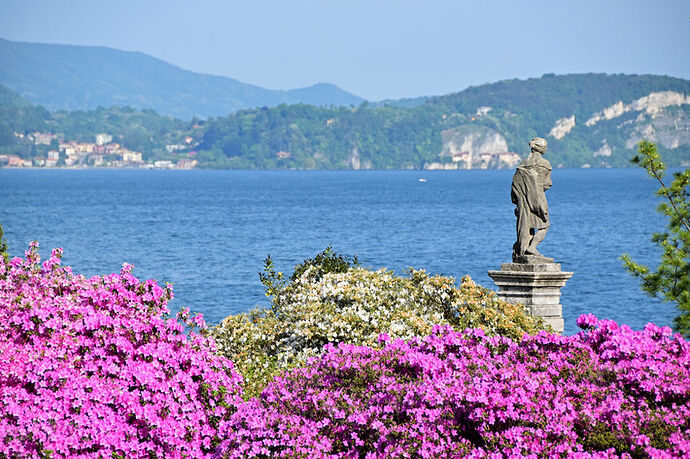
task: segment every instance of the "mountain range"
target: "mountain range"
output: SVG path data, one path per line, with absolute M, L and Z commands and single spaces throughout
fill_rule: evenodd
M 307 169 L 450 169 L 512 167 L 525 155 L 527 142 L 534 136 L 545 137 L 549 143 L 548 157 L 555 167 L 628 167 L 637 143 L 643 139 L 655 142 L 668 165 L 690 165 L 690 80 L 658 75 L 546 74 L 539 78 L 506 80 L 469 88 L 453 94 L 369 103 L 327 84 L 291 91 L 270 91 L 222 77 L 194 74 L 140 53 L 119 51 L 106 48 L 27 44 L 0 40 L 0 86 L 0 116 L 0 152 L 27 158 L 42 157 L 44 148 L 31 143 L 29 134 L 37 131 L 56 133 L 60 139 L 92 142 L 96 133 L 109 133 L 122 146 L 142 152 L 146 160 L 170 159 L 192 154 L 200 166 L 216 168 Z M 182 148 L 182 139 L 195 139 Z
M 31 102 L 52 110 L 91 110 L 101 106 L 129 106 L 139 109 L 154 109 L 160 114 L 186 119 L 196 117 L 222 116 L 244 108 L 303 103 L 315 105 L 357 106 L 364 100 L 326 82 L 303 88 L 288 90 L 270 90 L 225 77 L 197 73 L 185 70 L 161 60 L 140 52 L 125 51 L 104 47 L 19 42 L 0 39 L 0 83 Z

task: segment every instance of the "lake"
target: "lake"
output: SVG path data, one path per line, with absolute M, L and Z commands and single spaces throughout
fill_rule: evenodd
M 485 287 L 496 288 L 486 273 L 509 261 L 515 236 L 515 219 L 509 194 L 513 171 L 288 171 L 62 170 L 0 169 L 0 220 L 12 255 L 22 255 L 31 240 L 39 241 L 43 257 L 54 247 L 64 247 L 64 264 L 85 275 L 102 274 L 118 271 L 124 261 L 135 264 L 135 276 L 174 283 L 175 298 L 170 305 L 174 311 L 184 305 L 203 313 L 208 322 L 217 322 L 226 316 L 268 304 L 257 275 L 269 253 L 279 269 L 290 274 L 294 265 L 331 245 L 339 253 L 357 255 L 362 265 L 374 268 L 387 267 L 402 275 L 409 266 L 459 278 L 466 273 Z M 642 169 L 555 169 L 552 175 L 554 186 L 547 193 L 551 216 L 551 228 L 539 250 L 575 274 L 561 291 L 566 335 L 576 332 L 575 318 L 586 311 L 639 329 L 647 322 L 670 326 L 676 313 L 675 305 L 650 298 L 639 289 L 639 281 L 627 274 L 619 258 L 626 251 L 637 261 L 656 266 L 661 252 L 649 241 L 653 232 L 663 230 L 666 220 L 654 211 L 660 200 L 654 194 L 657 185 Z

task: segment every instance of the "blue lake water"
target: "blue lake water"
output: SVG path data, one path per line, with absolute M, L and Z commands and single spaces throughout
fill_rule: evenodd
M 0 220 L 12 255 L 22 255 L 31 240 L 38 240 L 45 257 L 53 247 L 64 247 L 64 264 L 72 266 L 75 272 L 91 275 L 119 271 L 123 262 L 134 263 L 136 276 L 174 283 L 175 296 L 170 309 L 186 306 L 203 313 L 209 322 L 268 303 L 258 277 L 264 257 L 270 253 L 280 270 L 291 272 L 292 266 L 332 245 L 337 252 L 358 256 L 364 267 L 387 267 L 402 274 L 409 266 L 459 278 L 466 273 L 485 287 L 496 288 L 486 272 L 510 260 L 515 234 L 515 219 L 510 198 L 511 171 L 257 171 L 25 170 L 0 169 Z M 650 298 L 639 289 L 639 282 L 625 271 L 619 258 L 625 251 L 639 261 L 656 266 L 660 251 L 649 241 L 652 233 L 663 229 L 666 221 L 654 211 L 660 199 L 654 195 L 656 184 L 640 169 L 558 170 L 553 171 L 553 188 L 547 192 L 551 216 L 551 229 L 539 250 L 575 274 L 561 292 L 566 334 L 576 333 L 575 319 L 586 311 L 638 328 L 650 321 L 660 325 L 671 325 L 676 306 Z

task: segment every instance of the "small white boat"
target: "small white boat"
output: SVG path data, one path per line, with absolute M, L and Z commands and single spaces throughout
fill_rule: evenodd
M 423 178 L 419 178 L 418 181 L 423 183 L 428 181 L 426 180 L 428 179 Z

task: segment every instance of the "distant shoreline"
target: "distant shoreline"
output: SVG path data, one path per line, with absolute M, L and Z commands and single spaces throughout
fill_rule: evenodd
M 476 169 L 459 169 L 447 170 L 439 169 L 435 170 L 417 169 L 308 169 L 304 168 L 276 169 L 243 169 L 221 168 L 207 168 L 203 167 L 187 168 L 162 168 L 122 167 L 71 167 L 67 166 L 51 167 L 14 167 L 0 167 L 0 171 L 9 170 L 47 171 L 56 170 L 86 171 L 91 170 L 129 170 L 152 171 L 232 171 L 259 172 L 280 172 L 278 171 L 293 172 L 301 171 L 308 172 L 360 172 L 364 173 L 369 172 L 405 172 L 425 174 L 444 173 L 502 171 L 514 171 L 514 169 L 502 168 Z M 555 170 L 625 170 L 638 168 L 632 164 L 631 166 L 609 167 L 554 167 Z M 689 167 L 688 165 L 668 167 L 669 170 L 682 170 Z

